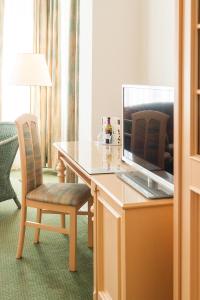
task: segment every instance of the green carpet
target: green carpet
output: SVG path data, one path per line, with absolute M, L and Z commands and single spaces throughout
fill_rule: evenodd
M 78 239 L 77 243 L 78 263 L 78 271 L 73 273 L 68 271 L 68 238 L 60 234 L 41 230 L 40 243 L 36 245 L 33 242 L 34 229 L 26 228 L 26 233 L 23 256 L 21 260 L 15 259 L 17 245 L 20 214 L 20 210 L 17 209 L 13 200 L 9 200 L 4 202 L 0 203 L 0 300 L 34 300 L 46 300 L 44 299 L 53 300 L 72 300 L 83 300 L 92 299 L 92 252 L 87 246 L 87 221 L 86 216 L 78 216 Z M 12 172 L 11 178 L 14 187 L 20 198 L 20 193 L 21 185 L 19 180 L 20 176 L 19 172 Z M 59 224 L 60 220 L 59 216 L 53 215 L 44 215 L 44 222 L 52 224 Z M 57 181 L 56 177 L 50 174 L 46 173 L 44 177 L 44 181 L 53 182 Z M 28 218 L 34 220 L 35 216 L 35 209 L 30 209 L 28 213 Z

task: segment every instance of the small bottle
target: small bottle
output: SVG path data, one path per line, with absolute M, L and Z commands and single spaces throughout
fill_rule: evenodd
M 117 143 L 120 144 L 121 137 L 120 136 L 120 121 L 118 118 L 117 123 L 118 127 L 117 132 Z
M 105 129 L 105 142 L 106 144 L 110 144 L 111 143 L 112 131 L 112 127 L 110 121 L 110 117 L 107 118 L 107 123 Z

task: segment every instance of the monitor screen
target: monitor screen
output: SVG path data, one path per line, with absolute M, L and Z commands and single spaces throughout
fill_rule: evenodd
M 122 87 L 123 109 L 123 152 L 122 159 L 131 164 L 137 165 L 148 171 L 173 182 L 173 122 L 174 94 L 174 88 L 168 87 L 153 86 L 133 85 L 125 85 Z

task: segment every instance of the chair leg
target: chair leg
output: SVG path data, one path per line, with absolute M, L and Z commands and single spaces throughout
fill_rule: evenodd
M 16 195 L 13 199 L 15 202 L 19 210 L 20 208 L 21 210 L 21 204 L 18 199 Z
M 62 214 L 60 215 L 61 219 L 61 227 L 64 228 L 65 228 L 66 224 L 65 223 L 65 214 Z
M 69 270 L 72 271 L 76 271 L 77 266 L 76 257 L 76 252 L 77 234 L 77 213 L 75 209 L 71 214 L 70 212 L 70 225 L 69 242 Z
M 92 248 L 93 246 L 93 225 L 92 216 L 93 216 L 90 209 L 91 209 L 91 207 L 93 203 L 93 199 L 91 197 L 90 200 L 88 202 L 88 247 Z
M 16 258 L 19 259 L 22 257 L 23 248 L 24 244 L 25 231 L 26 227 L 25 225 L 27 213 L 27 207 L 22 207 L 21 213 L 21 217 L 20 226 L 19 235 L 17 251 Z
M 34 243 L 39 243 L 40 229 L 41 228 L 36 228 L 35 230 L 34 239 Z M 36 221 L 37 223 L 41 223 L 42 215 L 42 210 L 38 208 L 37 211 Z

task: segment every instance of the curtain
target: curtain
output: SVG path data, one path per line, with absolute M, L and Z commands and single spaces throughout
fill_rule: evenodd
M 69 36 L 69 40 L 68 63 L 68 86 L 67 109 L 67 120 L 69 120 L 67 126 L 67 140 L 70 141 L 78 140 L 78 124 L 79 120 L 78 120 L 79 86 L 79 26 L 80 4 L 79 0 L 71 0 L 70 5 L 70 15 Z M 77 181 L 75 174 L 68 168 L 66 172 L 66 178 L 67 182 L 72 182 Z
M 41 151 L 43 166 L 46 167 L 55 167 L 56 163 L 56 151 L 53 146 L 53 142 L 61 140 L 61 109 L 60 84 L 61 80 L 60 47 L 60 0 L 50 0 L 46 1 L 42 0 L 35 0 L 34 5 L 34 52 L 45 54 L 51 77 L 52 81 L 52 88 L 47 88 L 43 87 L 32 90 L 31 97 L 31 111 L 36 114 L 39 120 L 39 124 L 41 139 Z
M 79 0 L 71 0 L 70 13 L 70 22 L 69 45 L 68 64 L 69 68 L 68 81 L 69 79 L 68 88 L 68 103 L 67 107 L 68 119 L 73 116 L 72 120 L 68 125 L 67 136 L 69 141 L 73 141 L 78 139 L 78 101 L 79 95 L 78 91 L 79 83 L 78 81 L 79 77 Z
M 3 32 L 4 16 L 4 0 L 1 0 L 0 3 L 0 119 L 1 121 L 2 113 L 2 108 L 1 110 L 2 104 L 2 65 L 3 49 Z
M 46 1 L 40 0 L 35 0 L 35 25 L 34 36 L 35 52 L 42 53 L 46 55 L 47 62 L 51 73 L 52 81 L 52 87 L 36 89 L 32 90 L 31 111 L 38 116 L 41 136 L 41 146 L 43 166 L 51 167 L 55 167 L 56 161 L 56 154 L 52 145 L 54 141 L 61 141 L 61 127 L 64 123 L 66 127 L 64 140 L 69 141 L 73 141 L 78 139 L 78 110 L 79 92 L 78 93 L 79 82 L 79 0 L 69 0 L 69 9 L 68 18 L 66 18 L 66 28 L 69 28 L 68 40 L 63 41 L 67 43 L 67 53 L 65 54 L 67 58 L 67 65 L 61 66 L 61 46 L 62 39 L 61 32 L 61 10 L 62 0 L 50 0 Z M 67 182 L 73 182 L 77 180 L 74 173 L 68 168 L 66 172 L 66 178 Z M 61 97 L 61 84 L 67 85 L 67 95 Z M 63 116 L 67 122 L 62 122 L 61 117 L 61 109 L 63 101 L 65 102 L 65 112 Z M 62 70 L 64 67 L 68 68 L 66 79 L 61 78 Z

